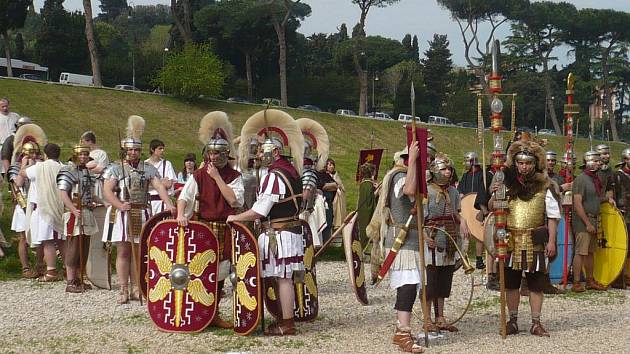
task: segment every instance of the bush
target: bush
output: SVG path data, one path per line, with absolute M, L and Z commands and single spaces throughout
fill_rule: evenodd
M 185 46 L 183 50 L 169 55 L 163 68 L 159 73 L 153 84 L 162 88 L 165 92 L 182 98 L 191 100 L 197 98 L 201 95 L 208 97 L 217 97 L 221 95 L 225 79 L 225 74 L 223 68 L 223 64 L 215 54 L 211 52 L 209 45 L 201 44 L 190 44 Z

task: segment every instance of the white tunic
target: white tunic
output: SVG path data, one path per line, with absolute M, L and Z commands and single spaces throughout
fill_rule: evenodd
M 40 217 L 40 210 L 36 206 L 38 202 L 38 193 L 36 179 L 36 169 L 41 162 L 36 163 L 38 164 L 29 167 L 25 169 L 27 177 L 30 181 L 29 191 L 27 201 L 32 205 L 33 211 L 32 210 L 29 226 L 30 243 L 31 247 L 36 247 L 42 244 L 43 241 L 48 241 L 58 239 L 65 240 L 65 235 L 61 235 L 54 231 L 53 226 L 43 221 L 42 217 Z
M 270 239 L 266 232 L 261 233 L 258 238 L 260 255 L 262 263 L 262 277 L 277 277 L 291 279 L 293 271 L 305 270 L 303 261 L 296 259 L 302 259 L 304 252 L 304 244 L 302 234 L 295 233 L 282 230 L 284 231 L 276 231 L 277 247 L 278 253 L 274 258 L 269 249 L 269 243 Z M 286 184 L 274 173 L 269 173 L 261 181 L 259 188 L 260 193 L 251 210 L 264 217 L 268 215 L 272 208 L 279 200 L 284 198 L 287 191 Z
M 173 184 L 177 181 L 177 176 L 175 172 L 171 162 L 163 159 L 160 159 L 157 164 L 153 164 L 153 162 L 148 158 L 145 162 L 149 163 L 157 169 L 158 173 L 160 179 L 166 178 L 172 181 Z M 164 202 L 161 200 L 151 200 L 152 215 L 154 215 L 165 210 Z M 159 198 L 157 191 L 150 187 L 149 192 L 150 198 L 155 199 Z M 174 191 L 173 185 L 170 189 L 167 189 L 169 196 L 173 195 Z

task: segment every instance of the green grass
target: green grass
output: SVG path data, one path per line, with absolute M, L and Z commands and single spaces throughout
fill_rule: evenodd
M 45 130 L 50 141 L 62 145 L 62 158 L 69 158 L 73 144 L 77 143 L 81 133 L 89 129 L 95 132 L 98 142 L 114 159 L 117 155 L 119 129 L 123 135 L 128 116 L 134 114 L 144 117 L 148 123 L 144 134 L 145 147 L 144 156 L 148 153 L 147 143 L 154 138 L 159 138 L 166 143 L 166 158 L 172 161 L 177 171 L 183 166 L 183 156 L 189 152 L 195 152 L 200 160 L 201 143 L 197 139 L 199 122 L 206 113 L 216 110 L 225 111 L 230 117 L 237 133 L 248 117 L 262 109 L 262 105 L 241 104 L 210 100 L 187 103 L 170 97 L 105 89 L 75 87 L 0 78 L 0 96 L 10 98 L 11 110 L 30 117 Z M 358 187 L 354 180 L 359 150 L 372 147 L 385 149 L 379 175 L 381 179 L 391 162 L 393 154 L 405 146 L 405 133 L 402 123 L 395 121 L 381 121 L 291 109 L 286 109 L 295 118 L 311 118 L 320 122 L 327 130 L 331 142 L 330 155 L 335 160 L 346 189 L 348 211 L 353 210 L 356 206 Z M 450 127 L 431 126 L 434 144 L 453 159 L 461 177 L 462 156 L 464 152 L 472 150 L 481 151 L 474 129 Z M 19 276 L 20 266 L 15 257 L 15 247 L 8 250 L 9 256 L 0 260 L 0 280 Z M 5 198 L 5 211 L 1 219 L 6 238 L 11 240 L 13 236 L 9 229 L 11 204 Z M 548 149 L 553 149 L 560 155 L 564 148 L 564 139 L 560 137 L 549 137 Z M 576 145 L 577 154 L 582 154 L 587 147 L 588 142 L 580 138 Z M 611 144 L 613 159 L 616 160 L 623 147 L 617 143 Z M 491 147 L 491 133 L 486 133 L 485 138 L 488 155 Z

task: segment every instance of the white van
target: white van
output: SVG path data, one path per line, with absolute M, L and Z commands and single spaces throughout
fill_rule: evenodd
M 399 114 L 398 119 L 400 121 L 407 122 L 411 122 L 412 118 L 412 116 L 407 114 L 401 114 L 403 113 Z M 415 119 L 416 122 L 421 122 L 421 120 L 420 118 L 416 116 Z
M 353 110 L 345 109 L 338 109 L 336 112 L 337 115 L 348 116 L 356 116 L 356 114 Z
M 71 73 L 63 72 L 60 75 L 59 82 L 63 84 L 69 84 L 80 85 L 93 86 L 93 76 L 83 75 Z
M 428 118 L 428 122 L 429 124 L 444 125 L 453 125 L 453 123 L 448 118 L 436 116 L 429 116 Z

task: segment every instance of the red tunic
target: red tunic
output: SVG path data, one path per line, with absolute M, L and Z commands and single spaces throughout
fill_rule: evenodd
M 201 219 L 208 221 L 225 221 L 228 216 L 236 214 L 236 209 L 230 206 L 223 196 L 216 182 L 208 174 L 205 167 L 194 171 L 193 176 L 198 186 L 198 191 L 199 211 Z M 240 173 L 227 165 L 218 171 L 226 185 L 230 183 L 240 176 Z

